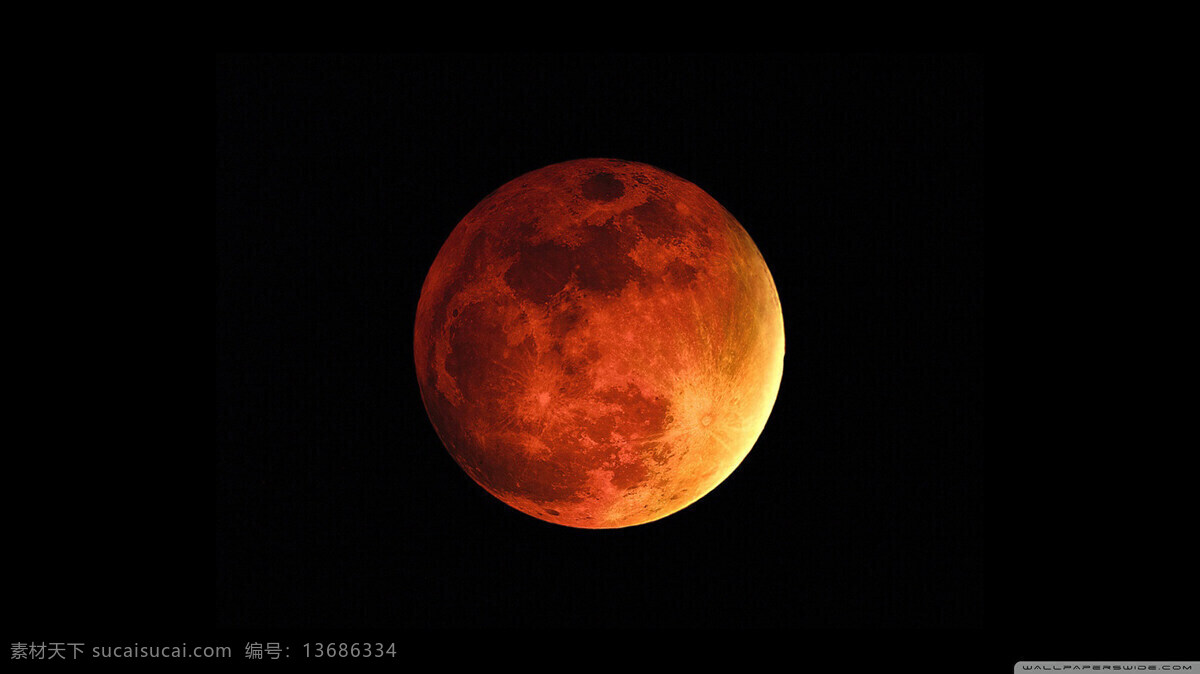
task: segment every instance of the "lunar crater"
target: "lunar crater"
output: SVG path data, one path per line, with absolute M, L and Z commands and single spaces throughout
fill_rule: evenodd
M 614 201 L 625 194 L 625 187 L 623 182 L 615 177 L 611 172 L 601 171 L 590 176 L 583 182 L 581 190 L 584 198 L 595 201 Z

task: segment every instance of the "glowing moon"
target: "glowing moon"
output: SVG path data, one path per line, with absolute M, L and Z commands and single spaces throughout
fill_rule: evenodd
M 580 528 L 617 528 L 646 523 L 677 512 L 712 490 L 742 462 L 765 427 L 781 382 L 784 352 L 783 318 L 774 281 L 758 249 L 738 221 L 702 189 L 670 173 L 645 164 L 609 159 L 584 159 L 551 165 L 514 179 L 483 199 L 453 230 L 428 271 L 419 300 L 414 339 L 416 370 L 426 410 L 441 440 L 462 469 L 483 488 L 513 508 L 545 521 Z

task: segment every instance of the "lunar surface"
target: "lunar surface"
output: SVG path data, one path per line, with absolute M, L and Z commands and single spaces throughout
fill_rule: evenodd
M 425 278 L 416 314 L 414 354 L 420 389 L 429 417 L 450 454 L 472 479 L 502 502 L 543 521 L 579 528 L 619 528 L 651 522 L 681 510 L 715 488 L 744 460 L 764 428 L 781 383 L 784 353 L 783 317 L 774 281 L 757 247 L 736 219 L 697 185 L 646 164 L 610 159 L 584 159 L 551 165 L 514 179 L 483 199 L 452 231 Z

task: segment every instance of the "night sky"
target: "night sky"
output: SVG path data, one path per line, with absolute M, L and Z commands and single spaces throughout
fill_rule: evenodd
M 230 628 L 587 627 L 982 627 L 985 619 L 983 256 L 984 108 L 982 59 L 972 57 L 576 55 L 219 56 L 216 109 L 216 620 Z M 550 525 L 514 511 L 478 488 L 448 456 L 424 413 L 412 359 L 413 318 L 422 280 L 446 236 L 480 198 L 525 172 L 556 162 L 596 155 L 656 165 L 698 184 L 736 216 L 760 247 L 778 287 L 788 337 L 783 382 L 768 427 L 738 471 L 698 503 L 659 522 L 623 530 L 583 531 Z
M 1096 382 L 1108 363 L 1042 320 L 1068 293 L 1088 287 L 1085 274 L 1058 288 L 1027 262 L 1027 250 L 1056 258 L 1076 245 L 1050 246 L 1047 235 L 1077 236 L 1081 227 L 1023 204 L 1030 164 L 1045 160 L 1001 139 L 1003 163 L 985 162 L 985 137 L 1042 104 L 998 75 L 1005 59 L 982 55 L 635 54 L 368 54 L 354 55 L 202 54 L 197 85 L 199 123 L 171 114 L 156 125 L 120 92 L 94 99 L 180 166 L 152 166 L 168 188 L 139 187 L 119 164 L 150 155 L 102 156 L 116 198 L 168 202 L 141 210 L 153 222 L 126 224 L 123 211 L 80 217 L 94 236 L 115 239 L 138 259 L 88 254 L 104 267 L 44 305 L 70 319 L 55 347 L 63 359 L 22 402 L 52 414 L 26 446 L 12 441 L 6 465 L 11 508 L 6 538 L 8 641 L 169 645 L 330 642 L 395 642 L 402 657 L 424 650 L 439 664 L 477 656 L 495 665 L 600 659 L 631 645 L 677 665 L 722 651 L 748 667 L 781 662 L 802 672 L 813 661 L 853 658 L 825 671 L 882 671 L 924 661 L 971 672 L 1008 671 L 1020 659 L 1185 659 L 1180 645 L 1194 644 L 1195 558 L 1181 552 L 1194 535 L 1194 473 L 1176 468 L 1187 442 L 1110 433 L 1119 420 L 1083 407 L 1061 364 L 1086 362 Z M 514 178 L 547 165 L 590 156 L 648 163 L 693 182 L 728 209 L 758 244 L 778 288 L 787 337 L 782 386 L 766 429 L 737 471 L 698 502 L 660 521 L 619 530 L 573 530 L 526 516 L 486 493 L 450 458 L 425 414 L 413 362 L 413 327 L 422 280 L 449 233 L 482 198 Z M 989 358 L 1000 357 L 999 376 L 985 377 L 985 265 L 997 277 L 987 294 Z M 212 144 L 206 122 L 208 72 L 216 75 Z M 95 207 L 71 188 L 55 204 Z M 207 189 L 209 147 L 214 148 L 215 190 Z M 654 628 L 652 638 L 615 633 L 622 628 Z M 104 283 L 119 276 L 134 280 L 117 293 Z M 208 256 L 208 226 L 214 226 L 215 270 Z M 172 266 L 181 280 L 140 264 Z M 574 628 L 549 636 L 528 628 Z M 61 274 L 48 264 L 36 283 Z M 995 409 L 985 423 L 985 389 Z M 199 190 L 180 202 L 173 189 Z

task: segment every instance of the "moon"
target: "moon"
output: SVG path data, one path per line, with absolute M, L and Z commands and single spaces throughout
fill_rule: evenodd
M 575 528 L 608 529 L 642 525 L 678 512 L 711 491 L 740 465 L 764 429 L 781 384 L 784 354 L 784 321 L 774 280 L 758 248 L 738 221 L 706 192 L 679 176 L 643 163 L 594 157 L 558 163 L 519 176 L 483 199 L 453 229 L 428 270 L 418 303 L 414 334 L 416 372 L 424 405 L 440 439 L 459 466 L 481 487 L 514 509 L 544 521 Z

